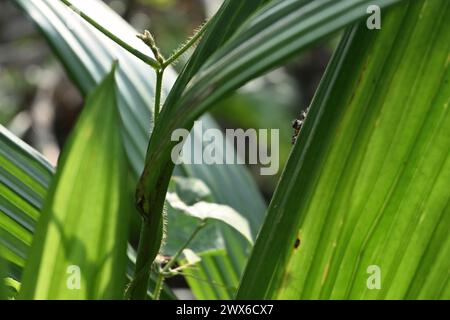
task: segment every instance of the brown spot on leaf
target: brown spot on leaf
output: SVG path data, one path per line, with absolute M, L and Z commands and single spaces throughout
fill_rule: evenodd
M 298 238 L 297 238 L 294 245 L 294 249 L 298 249 L 301 243 L 300 239 Z

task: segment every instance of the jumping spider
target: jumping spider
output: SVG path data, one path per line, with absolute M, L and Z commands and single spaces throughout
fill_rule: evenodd
M 301 119 L 296 119 L 292 122 L 292 126 L 294 130 L 294 133 L 292 137 L 292 144 L 295 144 L 296 141 L 300 131 L 306 119 L 309 109 L 308 107 L 306 110 L 302 111 L 300 118 Z

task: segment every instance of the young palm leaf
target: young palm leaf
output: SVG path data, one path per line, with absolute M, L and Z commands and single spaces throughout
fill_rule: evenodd
M 119 117 L 116 101 L 114 68 L 111 72 L 87 100 L 86 106 L 72 136 L 61 157 L 56 175 L 52 182 L 36 231 L 24 274 L 20 295 L 22 299 L 98 299 L 122 298 L 125 285 L 125 273 L 128 224 L 131 203 L 127 203 L 127 163 L 117 129 Z

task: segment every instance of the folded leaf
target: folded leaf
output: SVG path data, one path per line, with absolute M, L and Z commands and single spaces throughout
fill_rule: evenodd
M 202 201 L 198 202 L 191 206 L 186 205 L 175 193 L 168 193 L 166 199 L 172 208 L 179 210 L 192 217 L 202 221 L 215 220 L 222 221 L 236 230 L 250 242 L 252 242 L 251 235 L 248 222 L 233 209 L 229 206 L 206 202 Z
M 114 68 L 97 89 L 89 97 L 84 110 L 70 139 L 61 156 L 56 175 L 52 182 L 41 217 L 38 223 L 31 250 L 25 269 L 20 295 L 21 299 L 119 299 L 124 294 L 127 238 L 130 203 L 127 203 L 127 164 L 118 128 L 119 120 L 116 98 Z
M 225 244 L 220 227 L 221 223 L 227 225 L 242 235 L 248 241 L 252 243 L 253 241 L 248 221 L 231 207 L 211 202 L 211 193 L 207 186 L 200 180 L 192 178 L 173 177 L 169 191 L 166 196 L 168 223 L 166 240 L 162 250 L 163 254 L 172 255 L 178 251 L 195 230 L 201 221 L 207 222 L 206 227 L 200 231 L 198 235 L 194 238 L 189 247 L 197 253 L 209 250 L 218 249 L 225 249 Z

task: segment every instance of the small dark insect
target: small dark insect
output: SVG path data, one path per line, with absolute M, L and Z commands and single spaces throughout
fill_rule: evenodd
M 299 247 L 301 242 L 299 238 L 297 238 L 295 242 L 294 247 L 296 249 Z
M 292 126 L 294 130 L 294 133 L 292 139 L 292 144 L 295 144 L 297 138 L 307 116 L 309 108 L 307 109 L 301 113 L 300 119 L 296 119 L 292 122 Z

